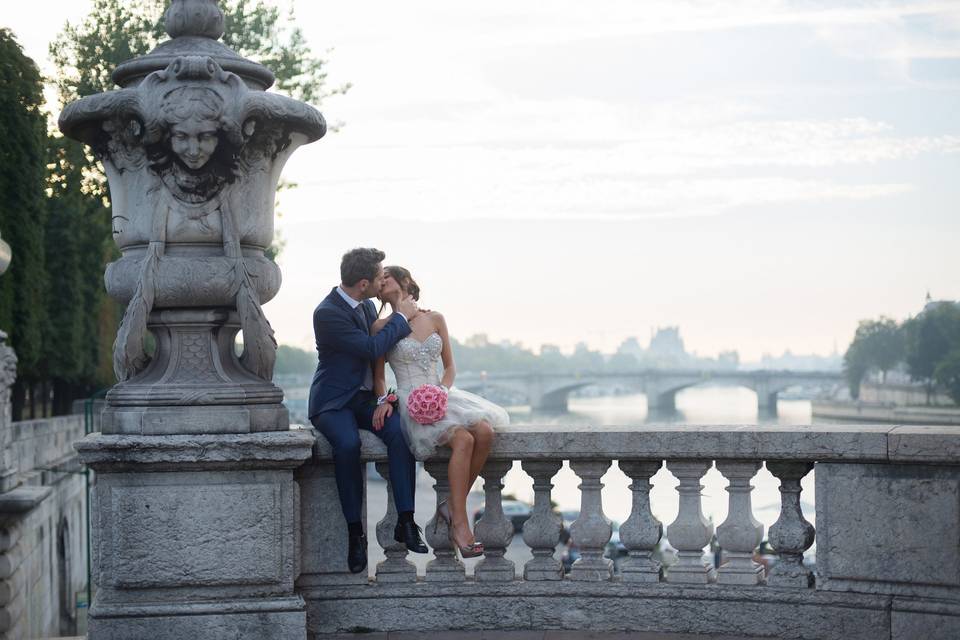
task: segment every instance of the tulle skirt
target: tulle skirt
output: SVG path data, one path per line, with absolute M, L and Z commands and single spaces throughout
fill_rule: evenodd
M 398 395 L 404 435 L 411 451 L 417 460 L 424 460 L 434 455 L 438 447 L 446 444 L 452 432 L 459 427 L 468 427 L 484 419 L 495 429 L 509 424 L 509 416 L 503 408 L 475 394 L 454 387 L 449 390 L 446 415 L 438 422 L 427 425 L 421 425 L 408 416 L 406 408 L 406 394 L 400 391 Z

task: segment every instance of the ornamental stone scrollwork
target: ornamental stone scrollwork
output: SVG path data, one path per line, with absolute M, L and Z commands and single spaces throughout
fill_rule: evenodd
M 91 96 L 66 106 L 58 123 L 65 134 L 88 144 L 102 163 L 110 185 L 114 238 L 122 256 L 107 267 L 105 278 L 108 294 L 127 306 L 113 348 L 113 365 L 119 384 L 108 393 L 103 425 L 104 433 L 154 433 L 208 431 L 260 431 L 286 428 L 287 420 L 280 389 L 271 383 L 276 355 L 275 334 L 261 307 L 279 292 L 280 270 L 264 253 L 272 241 L 275 192 L 283 166 L 296 147 L 320 138 L 326 131 L 322 115 L 310 106 L 265 90 L 274 79 L 268 69 L 238 56 L 216 40 L 223 32 L 223 14 L 212 0 L 181 0 L 170 4 L 164 21 L 171 37 L 152 53 L 120 65 L 113 76 L 122 89 Z M 198 406 L 194 421 L 181 419 L 174 428 L 164 408 Z M 242 332 L 243 350 L 239 358 L 233 350 L 237 334 Z M 148 353 L 147 331 L 153 334 L 156 350 Z
M 7 334 L 0 329 L 0 428 L 3 428 L 10 423 L 10 387 L 15 383 L 17 372 L 17 357 L 14 351 L 6 342 Z
M 186 273 L 208 272 L 214 278 L 202 281 L 210 288 L 192 290 L 194 304 L 231 301 L 237 310 L 244 337 L 243 365 L 261 378 L 271 379 L 275 355 L 274 333 L 260 306 L 277 292 L 279 281 L 262 253 L 273 237 L 273 196 L 281 167 L 296 143 L 323 135 L 324 121 L 311 107 L 279 96 L 250 90 L 239 76 L 225 71 L 209 56 L 181 56 L 162 70 L 149 74 L 138 86 L 88 98 L 66 107 L 60 121 L 65 133 L 88 142 L 102 161 L 110 181 L 114 208 L 113 227 L 115 239 L 125 256 L 107 272 L 109 291 L 129 303 L 114 348 L 114 368 L 119 381 L 129 380 L 144 370 L 149 360 L 144 347 L 145 328 L 159 294 L 177 298 L 176 285 Z M 219 249 L 220 260 L 211 260 L 209 252 L 196 251 L 197 245 Z M 135 289 L 130 293 L 129 272 L 137 272 Z

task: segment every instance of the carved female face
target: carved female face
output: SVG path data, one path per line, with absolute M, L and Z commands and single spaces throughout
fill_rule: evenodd
M 163 117 L 168 127 L 170 149 L 188 168 L 195 171 L 204 167 L 210 160 L 219 145 L 219 134 L 224 107 L 222 98 L 209 88 L 194 86 L 177 87 L 164 97 L 163 110 Z
M 187 167 L 193 170 L 199 170 L 209 161 L 218 146 L 219 140 L 217 133 L 218 129 L 218 123 L 211 119 L 204 119 L 195 115 L 171 125 L 170 134 L 170 141 L 171 149 Z

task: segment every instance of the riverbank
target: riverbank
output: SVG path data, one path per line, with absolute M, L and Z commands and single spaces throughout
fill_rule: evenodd
M 874 422 L 901 424 L 950 425 L 960 426 L 960 407 L 908 406 L 842 401 L 813 400 L 811 409 L 813 417 L 834 420 Z

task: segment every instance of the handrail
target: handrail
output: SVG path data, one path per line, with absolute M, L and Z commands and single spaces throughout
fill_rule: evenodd
M 641 459 L 694 458 L 699 459 L 836 461 L 960 464 L 960 429 L 938 426 L 855 425 L 644 425 L 633 426 L 516 425 L 499 429 L 491 453 L 491 459 L 618 459 L 622 458 Z M 362 456 L 365 461 L 386 460 L 386 448 L 373 434 L 361 431 Z M 332 460 L 332 450 L 324 437 L 317 437 L 313 458 L 318 461 Z M 444 459 L 447 454 L 441 448 L 436 459 Z

